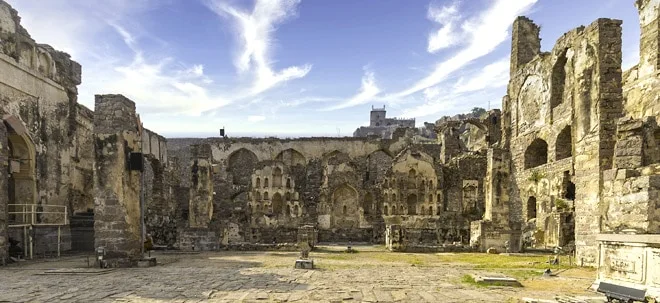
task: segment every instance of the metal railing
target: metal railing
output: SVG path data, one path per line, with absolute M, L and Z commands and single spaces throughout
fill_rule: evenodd
M 33 258 L 33 228 L 41 226 L 57 226 L 58 230 L 57 245 L 58 257 L 60 256 L 61 240 L 61 226 L 68 225 L 67 206 L 53 205 L 21 204 L 8 204 L 8 228 L 23 228 L 24 238 L 24 242 L 29 245 L 24 245 L 24 254 Z

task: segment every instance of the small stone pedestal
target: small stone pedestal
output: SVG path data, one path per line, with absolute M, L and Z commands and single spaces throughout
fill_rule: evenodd
M 313 260 L 309 259 L 297 259 L 295 263 L 295 268 L 298 269 L 314 269 L 314 264 Z

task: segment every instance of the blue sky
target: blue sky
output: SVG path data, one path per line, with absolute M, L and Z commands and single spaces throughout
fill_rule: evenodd
M 639 58 L 639 25 L 634 0 L 243 0 L 7 0 L 19 11 L 23 24 L 37 41 L 67 52 L 83 66 L 83 83 L 79 88 L 79 102 L 93 109 L 94 94 L 121 93 L 135 101 L 145 127 L 169 137 L 196 136 L 216 136 L 223 125 L 230 136 L 350 136 L 357 127 L 368 124 L 370 106 L 388 106 L 388 116 L 416 118 L 419 127 L 425 121 L 432 122 L 443 116 L 469 111 L 472 107 L 499 108 L 508 82 L 511 22 L 519 15 L 526 15 L 542 26 L 542 48 L 548 51 L 563 33 L 580 25 L 586 25 L 601 17 L 623 19 L 624 69 L 633 66 Z

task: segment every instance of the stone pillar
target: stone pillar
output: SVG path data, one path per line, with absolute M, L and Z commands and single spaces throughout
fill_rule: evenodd
M 509 173 L 510 163 L 510 154 L 504 150 L 496 148 L 490 148 L 487 154 L 487 172 L 485 180 L 485 207 L 484 220 L 491 221 L 497 225 L 504 226 L 508 226 L 509 218 L 509 183 L 511 182 Z
M 95 168 L 94 174 L 95 208 L 94 214 L 95 246 L 106 248 L 106 259 L 115 260 L 110 262 L 115 266 L 125 266 L 134 265 L 140 259 L 143 245 L 142 232 L 142 212 L 140 200 L 140 191 L 142 174 L 139 165 L 135 165 L 135 158 L 131 162 L 131 152 L 141 160 L 141 134 L 135 110 L 135 103 L 121 95 L 96 95 L 95 103 L 94 122 Z
M 540 32 L 540 27 L 531 20 L 525 17 L 521 16 L 514 20 L 512 36 L 512 47 L 510 73 L 512 75 L 516 73 L 519 67 L 529 62 L 540 53 L 541 45 L 539 36 Z
M 0 265 L 4 265 L 8 256 L 8 248 L 9 248 L 7 227 L 8 223 L 8 178 L 8 146 L 7 129 L 4 123 L 0 122 Z
M 211 146 L 207 144 L 191 145 L 191 179 L 189 210 L 189 223 L 191 228 L 207 228 L 211 220 L 213 212 L 213 190 Z
M 635 4 L 639 12 L 641 33 L 640 46 L 639 78 L 657 73 L 660 69 L 660 17 L 660 0 L 637 0 Z

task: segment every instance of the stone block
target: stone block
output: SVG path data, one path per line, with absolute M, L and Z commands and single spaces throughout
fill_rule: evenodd
M 295 265 L 294 268 L 299 269 L 314 269 L 314 261 L 310 259 L 309 260 L 305 259 L 299 259 L 295 261 Z

